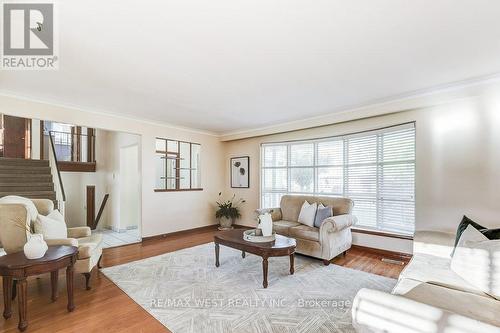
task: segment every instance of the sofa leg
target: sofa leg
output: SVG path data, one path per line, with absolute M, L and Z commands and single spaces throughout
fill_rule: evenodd
M 102 268 L 101 263 L 102 257 L 102 253 L 101 256 L 99 258 L 97 265 L 98 269 L 101 269 Z
M 86 282 L 86 290 L 91 290 L 90 282 L 91 274 L 92 273 L 81 273 L 85 276 Z
M 323 259 L 323 263 L 326 267 L 327 266 L 330 264 L 330 261 L 326 259 Z

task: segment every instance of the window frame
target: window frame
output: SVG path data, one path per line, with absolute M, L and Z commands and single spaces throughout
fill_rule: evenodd
M 192 157 L 193 149 L 193 145 L 196 145 L 200 147 L 200 157 L 201 155 L 201 149 L 202 145 L 198 143 L 180 140 L 178 140 L 160 137 L 155 137 L 155 155 L 162 154 L 164 155 L 165 165 L 165 172 L 162 178 L 164 179 L 165 183 L 165 188 L 157 188 L 156 183 L 155 185 L 154 192 L 172 192 L 195 191 L 203 191 L 200 180 L 200 187 L 193 187 L 193 170 L 199 170 L 201 177 L 201 160 L 199 164 L 196 169 L 193 168 L 193 162 Z M 181 181 L 180 172 L 181 169 L 186 170 L 185 168 L 181 168 L 178 166 L 180 163 L 176 164 L 175 181 L 175 188 L 168 188 L 167 184 L 168 180 L 167 174 L 168 172 L 167 161 L 172 158 L 167 158 L 168 155 L 177 156 L 174 158 L 178 163 L 181 159 L 181 143 L 189 144 L 189 168 L 186 169 L 189 170 L 189 188 L 180 188 L 180 179 Z M 158 140 L 163 140 L 165 143 L 165 150 L 158 150 L 156 145 Z M 177 142 L 177 152 L 169 151 L 169 142 Z
M 376 175 L 375 190 L 375 194 L 374 198 L 375 204 L 376 228 L 361 224 L 353 227 L 357 229 L 361 232 L 383 234 L 400 235 L 406 238 L 411 238 L 415 232 L 416 210 L 416 121 L 394 125 L 376 129 L 341 135 L 302 140 L 296 140 L 277 142 L 262 143 L 260 149 L 260 185 L 259 200 L 261 209 L 264 206 L 265 194 L 298 195 L 323 196 L 338 197 L 349 197 L 347 183 L 349 178 L 347 171 L 357 164 L 348 162 L 348 140 L 360 137 L 376 135 L 376 139 L 377 145 L 375 149 L 377 157 L 374 163 Z M 402 165 L 408 164 L 413 166 L 413 191 L 410 200 L 401 200 L 413 206 L 413 223 L 411 231 L 389 229 L 383 227 L 384 222 L 380 215 L 380 211 L 383 201 L 387 201 L 379 193 L 382 185 L 379 182 L 380 168 L 388 163 L 381 160 L 379 154 L 381 151 L 378 145 L 382 134 L 399 131 L 397 130 L 414 129 L 413 148 L 413 159 L 403 159 L 394 163 Z M 306 168 L 305 166 L 291 166 L 291 145 L 307 144 L 308 143 L 313 144 L 313 164 L 307 168 L 313 168 L 312 192 L 298 192 L 292 191 L 291 184 L 291 177 L 290 172 L 295 168 Z M 320 192 L 319 185 L 319 170 L 323 168 L 342 168 L 342 193 L 328 192 Z M 332 164 L 319 164 L 318 155 L 318 145 L 322 142 L 333 142 L 338 141 L 342 142 L 342 164 L 332 162 Z M 266 181 L 265 172 L 273 169 L 279 169 L 286 170 L 287 184 L 287 189 L 270 190 L 266 190 L 264 182 Z M 271 146 L 286 146 L 286 166 L 265 166 L 265 148 Z

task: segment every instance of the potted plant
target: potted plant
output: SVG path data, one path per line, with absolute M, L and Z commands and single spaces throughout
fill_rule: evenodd
M 219 191 L 219 199 L 216 203 L 218 208 L 215 215 L 219 222 L 219 230 L 228 230 L 233 228 L 232 226 L 237 219 L 241 217 L 240 208 L 241 204 L 245 203 L 245 200 L 241 198 L 234 202 L 235 194 L 233 194 L 232 198 L 228 200 L 222 201 L 221 198 L 222 194 Z

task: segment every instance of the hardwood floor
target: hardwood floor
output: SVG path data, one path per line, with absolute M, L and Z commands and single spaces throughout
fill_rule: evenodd
M 169 332 L 164 326 L 146 312 L 100 272 L 94 270 L 92 274 L 92 290 L 85 291 L 85 278 L 82 274 L 75 275 L 75 302 L 76 308 L 74 312 L 68 313 L 66 309 L 67 301 L 65 290 L 66 286 L 63 271 L 59 273 L 59 299 L 55 302 L 51 303 L 50 282 L 50 274 L 28 280 L 28 314 L 29 326 L 26 332 L 141 332 Z M 215 230 L 205 230 L 169 236 L 162 239 L 147 240 L 142 243 L 113 248 L 105 249 L 102 262 L 104 267 L 121 264 L 213 241 Z M 381 262 L 381 255 L 353 247 L 344 257 L 335 258 L 332 262 L 339 265 L 389 277 L 397 278 L 404 266 Z M 0 319 L 0 332 L 18 332 L 17 298 L 13 303 L 13 316 L 8 320 Z

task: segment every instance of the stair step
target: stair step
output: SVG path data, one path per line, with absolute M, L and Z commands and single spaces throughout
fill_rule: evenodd
M 35 166 L 37 167 L 29 166 L 24 166 L 4 165 L 0 165 L 0 174 L 48 174 L 52 173 L 50 167 L 43 167 Z
M 29 166 L 33 166 L 48 167 L 49 165 L 49 161 L 47 160 L 26 159 L 13 158 L 0 158 L 0 165 L 3 165 L 8 166 L 6 165 L 22 166 L 26 165 Z
M 24 183 L 22 184 L 29 183 L 52 183 L 52 175 L 50 174 L 0 174 L 0 183 Z
M 54 191 L 33 191 L 31 192 L 18 192 L 14 193 L 4 192 L 0 192 L 0 198 L 9 195 L 15 195 L 24 197 L 29 198 L 44 198 L 52 200 L 56 200 L 56 195 Z
M 54 187 L 53 183 L 42 182 L 40 183 L 32 183 L 34 182 L 26 183 L 27 182 L 21 183 L 6 183 L 0 182 L 0 192 L 18 192 L 41 191 L 53 191 Z

